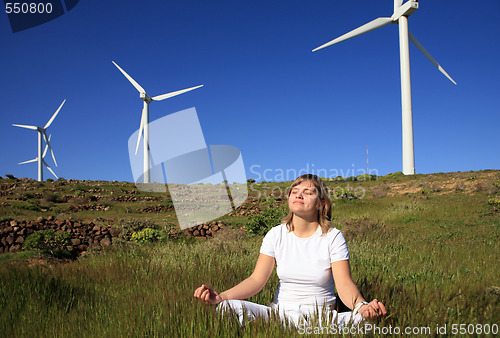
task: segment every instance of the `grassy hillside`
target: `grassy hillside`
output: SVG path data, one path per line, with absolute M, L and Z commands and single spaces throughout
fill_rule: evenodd
M 332 223 L 345 234 L 349 246 L 353 278 L 366 298 L 377 298 L 387 305 L 389 316 L 373 323 L 380 329 L 429 328 L 432 335 L 445 326 L 448 334 L 465 326 L 469 333 L 491 332 L 500 325 L 500 277 L 498 244 L 500 223 L 500 171 L 488 171 L 407 176 L 396 173 L 368 181 L 334 180 L 328 183 L 334 204 Z M 43 259 L 26 258 L 26 253 L 0 254 L 0 331 L 6 336 L 112 336 L 135 335 L 172 336 L 279 336 L 300 335 L 295 331 L 286 331 L 277 321 L 265 322 L 257 321 L 240 329 L 234 318 L 221 318 L 212 307 L 205 306 L 192 298 L 193 289 L 205 282 L 221 291 L 234 285 L 252 273 L 262 237 L 242 235 L 250 218 L 266 209 L 282 207 L 286 202 L 286 188 L 291 182 L 249 184 L 250 196 L 242 207 L 220 219 L 227 227 L 213 239 L 200 242 L 182 238 L 149 245 L 139 245 L 131 243 L 114 244 L 105 250 L 89 251 L 77 260 L 62 265 Z M 161 225 L 177 223 L 169 194 L 140 193 L 132 183 L 116 182 L 76 181 L 40 182 L 4 178 L 0 180 L 0 219 L 33 220 L 40 216 L 89 221 L 103 225 L 117 225 L 124 220 L 145 220 Z M 265 304 L 271 303 L 277 284 L 277 277 L 274 272 L 264 290 L 249 300 Z

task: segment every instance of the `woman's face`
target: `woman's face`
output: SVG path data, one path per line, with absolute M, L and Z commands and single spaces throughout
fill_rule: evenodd
M 311 181 L 304 181 L 291 189 L 288 200 L 289 209 L 298 216 L 303 217 L 310 217 L 312 216 L 317 217 L 317 212 L 320 208 L 319 197 L 319 193 Z

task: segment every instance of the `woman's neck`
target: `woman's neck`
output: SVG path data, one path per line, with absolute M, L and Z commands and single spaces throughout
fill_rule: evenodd
M 316 221 L 318 220 L 310 220 L 302 218 L 296 215 L 293 216 L 292 222 L 294 230 L 293 229 L 294 234 L 298 237 L 304 238 L 312 236 L 316 231 L 319 225 L 320 224 Z

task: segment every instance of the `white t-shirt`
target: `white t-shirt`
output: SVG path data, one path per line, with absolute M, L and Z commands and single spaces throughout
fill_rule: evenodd
M 321 227 L 311 236 L 307 238 L 299 238 L 292 232 L 288 231 L 286 224 L 282 224 L 271 229 L 264 238 L 259 252 L 275 258 L 277 266 L 277 272 L 280 282 L 275 297 L 274 303 L 288 303 L 306 305 L 316 305 L 331 304 L 335 303 L 334 282 L 330 264 L 334 262 L 349 259 L 349 255 L 345 238 L 338 229 L 333 228 L 323 237 Z

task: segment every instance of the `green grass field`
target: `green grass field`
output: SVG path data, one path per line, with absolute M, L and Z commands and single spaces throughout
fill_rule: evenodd
M 329 182 L 332 190 L 336 187 L 362 188 L 365 193 L 361 199 L 335 199 L 333 224 L 343 231 L 348 242 L 353 278 L 366 299 L 377 298 L 387 306 L 388 316 L 371 323 L 386 333 L 407 328 L 429 328 L 431 336 L 446 328 L 446 334 L 492 336 L 500 324 L 500 288 L 499 249 L 500 207 L 494 201 L 499 199 L 500 171 L 406 176 L 389 175 L 372 182 Z M 277 319 L 267 322 L 257 320 L 240 328 L 236 318 L 219 316 L 212 306 L 205 305 L 193 298 L 194 289 L 204 282 L 223 292 L 252 273 L 262 236 L 237 236 L 238 228 L 245 224 L 246 218 L 225 216 L 223 221 L 230 226 L 217 238 L 205 241 L 183 239 L 147 245 L 126 243 L 98 251 L 89 251 L 77 260 L 63 263 L 38 258 L 34 253 L 0 254 L 0 336 L 94 337 L 141 336 L 178 337 L 238 336 L 267 337 L 300 336 L 300 331 L 284 328 Z M 11 206 L 0 208 L 0 217 L 27 218 L 39 215 L 34 211 L 16 207 L 22 203 L 8 201 Z M 274 272 L 265 288 L 249 300 L 263 304 L 271 303 L 278 281 Z M 112 213 L 102 218 L 125 218 L 125 207 L 137 212 L 144 204 L 115 205 L 110 203 Z M 148 217 L 158 222 L 172 219 L 171 214 Z M 263 195 L 264 188 L 288 185 L 283 183 L 258 184 Z M 51 211 L 65 210 L 65 205 L 53 204 Z M 95 216 L 97 212 L 73 216 L 83 218 Z M 117 188 L 109 183 L 109 190 Z

